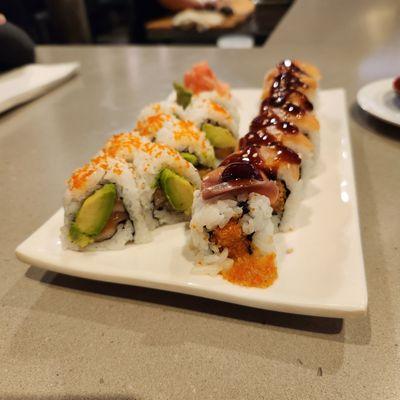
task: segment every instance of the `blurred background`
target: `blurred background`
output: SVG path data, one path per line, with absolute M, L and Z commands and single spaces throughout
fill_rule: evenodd
M 212 1 L 190 0 L 17 0 L 0 0 L 0 13 L 5 15 L 7 20 L 21 28 L 38 44 L 125 44 L 130 43 L 148 45 L 163 44 L 180 45 L 216 45 L 220 47 L 231 47 L 244 48 L 262 45 L 288 9 L 293 0 L 240 0 Z

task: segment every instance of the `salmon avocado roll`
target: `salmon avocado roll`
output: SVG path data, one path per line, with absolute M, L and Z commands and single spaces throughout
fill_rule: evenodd
M 62 239 L 64 247 L 75 250 L 101 250 L 120 249 L 130 242 L 145 242 L 149 240 L 148 228 L 145 223 L 140 203 L 139 188 L 136 184 L 132 169 L 128 163 L 102 155 L 95 158 L 89 163 L 74 172 L 68 182 L 68 186 L 64 198 L 65 222 L 62 231 Z
M 194 123 L 196 127 L 202 130 L 213 147 L 215 154 L 218 159 L 222 159 L 227 155 L 234 151 L 237 145 L 239 118 L 236 103 L 232 96 L 229 86 L 225 83 L 218 80 L 215 74 L 205 61 L 194 65 L 185 75 L 182 83 L 174 83 L 175 92 L 169 97 L 169 101 L 180 105 L 184 110 L 184 118 Z
M 157 143 L 145 143 L 136 154 L 133 162 L 134 168 L 138 173 L 138 185 L 143 189 L 140 199 L 147 225 L 152 229 L 160 225 L 176 223 L 189 220 L 191 214 L 194 191 L 200 187 L 200 176 L 193 164 L 185 159 L 180 153 L 168 146 Z
M 104 154 L 122 158 L 130 164 L 134 175 L 135 183 L 139 189 L 140 204 L 148 229 L 152 230 L 159 225 L 176 223 L 190 218 L 194 190 L 200 186 L 200 176 L 193 164 L 180 153 L 168 145 L 146 141 L 134 133 L 116 134 L 107 142 L 103 149 Z
M 61 234 L 64 247 L 74 250 L 114 250 L 123 248 L 128 242 L 143 243 L 151 240 L 151 231 L 160 225 L 189 220 L 191 214 L 194 192 L 200 185 L 200 177 L 195 167 L 178 152 L 167 145 L 149 142 L 132 133 L 121 133 L 113 136 L 106 144 L 100 153 L 87 164 L 74 172 L 68 182 L 68 187 L 64 197 L 65 222 Z

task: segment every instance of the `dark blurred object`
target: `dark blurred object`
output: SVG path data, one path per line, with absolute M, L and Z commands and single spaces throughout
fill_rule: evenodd
M 51 17 L 53 40 L 59 43 L 91 43 L 91 34 L 86 11 L 85 0 L 47 0 L 48 12 Z
M 132 12 L 134 0 L 85 0 L 88 18 L 94 43 L 129 43 L 129 32 L 132 19 Z M 142 2 L 147 4 L 148 0 L 142 1 Z
M 44 0 L 0 0 L 0 12 L 6 16 L 7 20 L 22 29 L 36 42 L 41 42 L 40 28 L 36 19 L 36 14 L 41 12 L 45 8 L 45 4 Z
M 231 7 L 227 6 L 226 6 L 219 8 L 219 13 L 220 11 L 223 15 L 227 16 L 229 16 L 233 15 L 233 11 Z
M 400 76 L 396 78 L 395 78 L 393 82 L 393 88 L 397 95 L 400 96 Z
M 153 19 L 159 18 L 168 14 L 168 10 L 163 7 L 159 4 L 157 0 L 148 0 L 144 1 L 140 0 L 132 0 L 132 4 L 133 8 L 131 14 L 132 18 L 130 26 L 130 40 L 132 43 L 141 44 L 148 42 L 148 34 L 146 28 L 146 23 Z
M 272 31 L 293 3 L 293 0 L 257 0 L 256 5 L 255 12 L 249 22 L 249 30 L 254 36 L 257 44 L 263 44 Z
M 86 4 L 85 0 L 0 0 L 0 11 L 6 16 L 7 20 L 22 28 L 37 43 L 92 43 L 91 34 L 88 19 L 86 13 Z
M 3 71 L 18 67 L 35 61 L 34 43 L 25 32 L 10 22 L 6 22 L 5 24 L 0 25 L 0 71 Z

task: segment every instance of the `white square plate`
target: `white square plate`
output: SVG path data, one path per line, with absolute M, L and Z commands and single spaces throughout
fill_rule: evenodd
M 184 224 L 163 227 L 154 231 L 154 242 L 141 245 L 131 245 L 120 251 L 80 253 L 62 249 L 59 238 L 59 230 L 63 222 L 63 213 L 61 209 L 16 249 L 16 254 L 21 261 L 54 271 L 86 278 L 161 289 L 240 304 L 269 310 L 329 317 L 343 317 L 366 312 L 367 306 L 367 293 L 360 237 L 356 197 L 344 89 L 321 91 L 317 111 L 321 124 L 321 138 L 320 161 L 317 175 L 308 185 L 306 195 L 298 215 L 298 230 L 276 236 L 279 247 L 291 250 L 281 252 L 278 266 L 279 276 L 276 282 L 268 289 L 247 288 L 234 285 L 218 277 L 205 276 L 191 273 L 193 265 L 187 257 L 186 243 L 187 235 Z M 241 122 L 241 131 L 244 135 L 252 117 L 256 114 L 260 90 L 252 89 L 234 90 L 234 93 L 240 102 Z

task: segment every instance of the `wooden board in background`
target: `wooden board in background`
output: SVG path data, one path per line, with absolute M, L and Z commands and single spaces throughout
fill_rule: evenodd
M 232 29 L 244 22 L 254 11 L 255 7 L 253 1 L 249 0 L 231 0 L 231 7 L 234 13 L 232 16 L 225 17 L 223 22 L 218 26 L 213 27 L 208 30 L 219 30 Z M 177 29 L 177 27 L 174 27 L 172 21 L 172 17 L 165 17 L 157 20 L 149 21 L 146 25 L 146 29 L 150 31 L 161 30 L 168 30 Z

